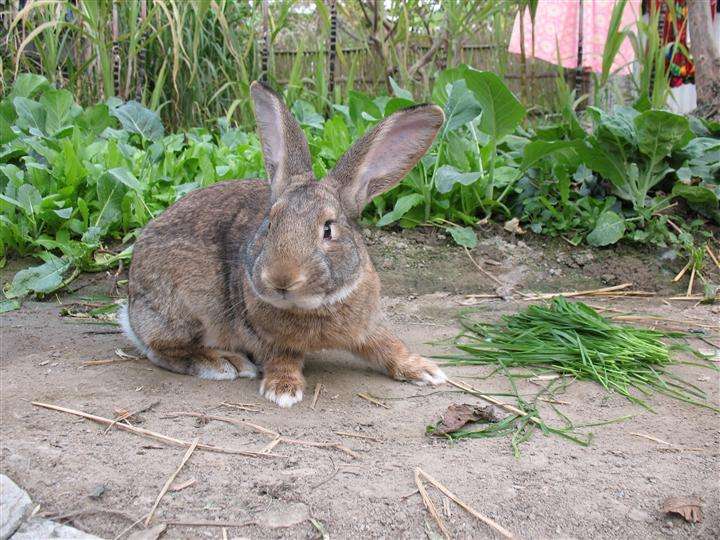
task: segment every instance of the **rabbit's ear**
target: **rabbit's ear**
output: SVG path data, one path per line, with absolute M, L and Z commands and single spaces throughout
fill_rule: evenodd
M 262 145 L 266 170 L 272 189 L 272 195 L 274 199 L 292 182 L 307 178 L 308 174 L 312 172 L 312 161 L 307 141 L 301 128 L 278 94 L 264 84 L 256 81 L 249 85 L 254 104 L 256 120 Z
M 388 190 L 400 181 L 419 160 L 431 145 L 444 120 L 443 110 L 435 105 L 424 104 L 396 112 L 384 120 L 351 146 L 328 175 L 337 188 L 344 208 L 350 218 L 358 218 L 366 204 L 376 196 Z

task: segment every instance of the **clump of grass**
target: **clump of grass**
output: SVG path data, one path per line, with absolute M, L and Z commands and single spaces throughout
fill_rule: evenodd
M 671 332 L 634 327 L 613 322 L 582 302 L 568 302 L 564 297 L 555 297 L 549 305 L 533 305 L 519 313 L 502 317 L 499 324 L 486 324 L 473 319 L 467 312 L 461 319 L 464 330 L 458 337 L 456 345 L 466 355 L 443 357 L 449 362 L 457 365 L 484 364 L 499 366 L 505 372 L 509 368 L 546 369 L 581 380 L 591 380 L 639 405 L 652 410 L 644 399 L 657 392 L 685 402 L 720 412 L 701 389 L 671 373 L 667 368 L 676 364 L 687 364 L 718 369 L 708 358 L 681 341 L 686 335 L 681 332 Z M 684 351 L 695 358 L 696 362 L 677 360 L 672 353 Z

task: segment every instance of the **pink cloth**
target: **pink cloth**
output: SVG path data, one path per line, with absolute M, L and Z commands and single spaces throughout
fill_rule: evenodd
M 535 20 L 535 40 L 534 57 L 556 64 L 558 57 L 557 51 L 558 47 L 561 65 L 567 68 L 577 68 L 577 62 L 580 4 L 580 0 L 539 0 Z M 583 67 L 588 67 L 597 72 L 602 72 L 602 56 L 615 0 L 583 0 Z M 619 70 L 623 73 L 630 73 L 634 53 L 630 40 L 625 38 L 614 60 L 612 71 Z M 629 27 L 633 30 L 635 23 L 640 16 L 641 0 L 629 0 L 626 5 L 619 30 Z M 525 52 L 528 58 L 532 56 L 532 26 L 529 10 L 525 10 Z M 520 54 L 520 18 L 518 14 L 515 20 L 509 51 Z

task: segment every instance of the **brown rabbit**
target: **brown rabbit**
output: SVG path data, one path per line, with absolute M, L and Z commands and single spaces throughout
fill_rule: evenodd
M 378 304 L 380 285 L 356 222 L 367 202 L 397 184 L 429 148 L 444 119 L 443 111 L 435 105 L 421 105 L 394 113 L 356 142 L 321 183 L 313 177 L 309 147 L 301 129 L 278 95 L 262 84 L 252 83 L 251 90 L 269 180 L 244 180 L 223 182 L 188 194 L 147 226 L 136 243 L 129 278 L 129 302 L 119 315 L 124 332 L 155 365 L 172 371 L 208 379 L 230 379 L 257 376 L 256 364 L 264 371 L 260 393 L 284 408 L 302 400 L 304 385 L 302 370 L 304 353 L 326 349 L 344 349 L 387 370 L 391 377 L 420 384 L 442 384 L 447 376 L 432 362 L 407 350 L 406 345 L 384 326 Z

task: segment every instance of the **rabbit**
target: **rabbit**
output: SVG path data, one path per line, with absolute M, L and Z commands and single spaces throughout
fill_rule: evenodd
M 189 193 L 146 226 L 136 242 L 129 274 L 129 298 L 118 317 L 125 334 L 153 364 L 174 372 L 215 380 L 254 377 L 262 370 L 261 395 L 283 408 L 301 402 L 305 384 L 302 372 L 304 354 L 324 349 L 344 349 L 385 370 L 392 379 L 439 386 L 447 377 L 432 361 L 413 353 L 385 326 L 379 307 L 380 281 L 365 247 L 357 221 L 368 201 L 399 183 L 431 145 L 445 118 L 441 108 L 425 103 L 391 114 L 353 144 L 321 182 L 312 173 L 311 155 L 304 133 L 278 94 L 263 83 L 253 82 L 250 87 L 269 182 L 258 179 L 221 182 Z

